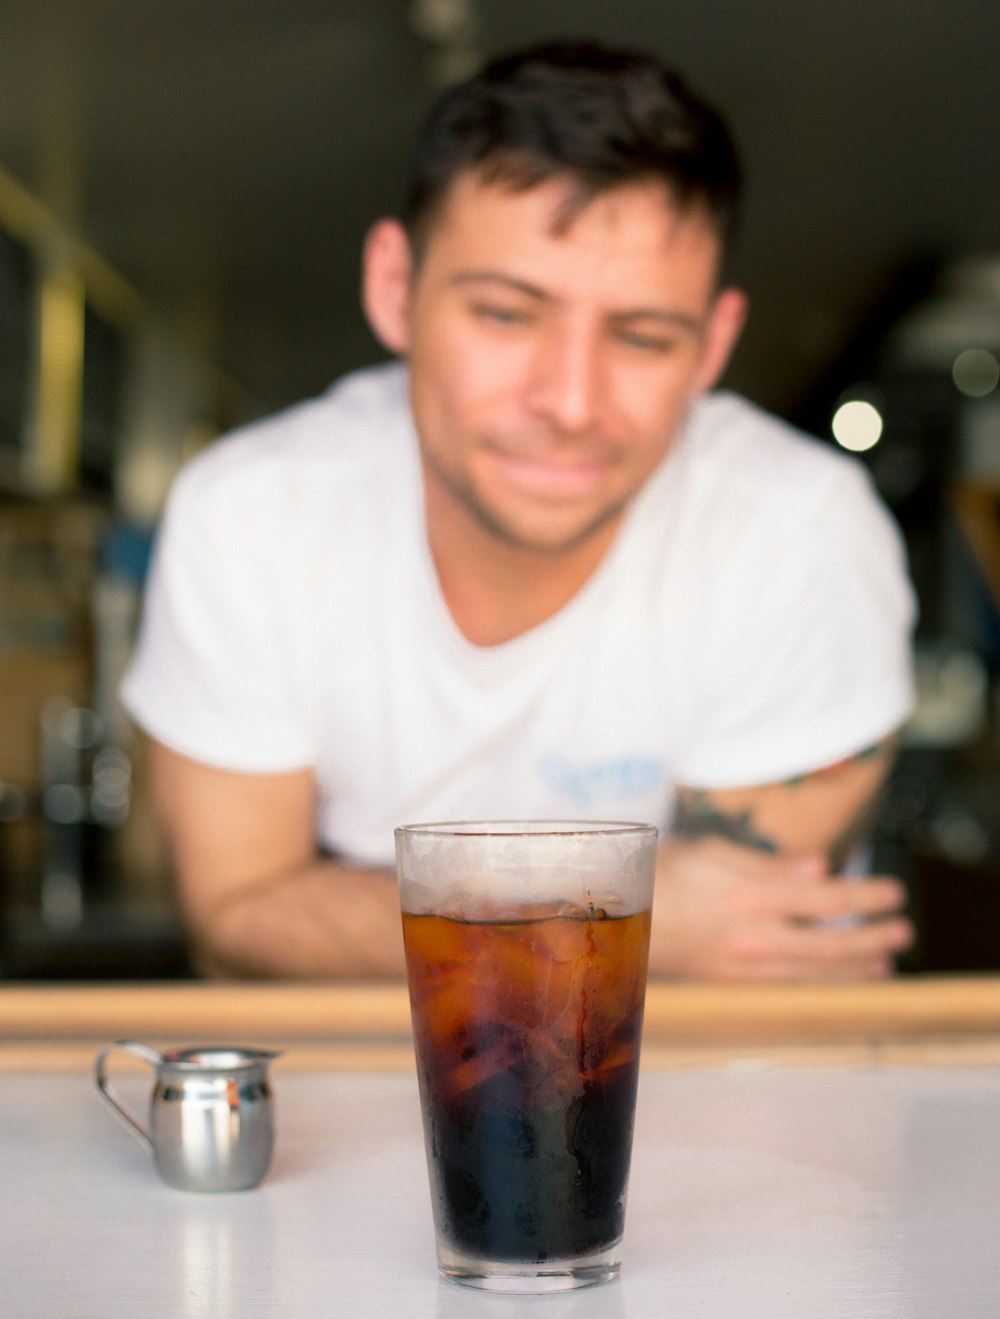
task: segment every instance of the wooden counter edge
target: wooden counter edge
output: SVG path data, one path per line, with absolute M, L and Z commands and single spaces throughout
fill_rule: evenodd
M 342 983 L 183 982 L 154 983 L 0 985 L 0 1043 L 119 1038 L 284 1041 L 327 1047 L 331 1042 L 409 1041 L 409 998 L 402 982 Z M 693 1047 L 714 1043 L 730 1046 L 758 1041 L 791 1043 L 966 1036 L 1000 1036 L 1000 976 L 903 978 L 874 983 L 810 985 L 723 985 L 651 983 L 647 992 L 644 1039 L 647 1048 L 660 1044 Z

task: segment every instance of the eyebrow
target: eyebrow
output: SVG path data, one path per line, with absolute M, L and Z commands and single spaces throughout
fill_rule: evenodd
M 545 289 L 530 282 L 502 272 L 485 269 L 475 269 L 453 273 L 448 282 L 453 286 L 479 285 L 494 286 L 512 292 L 519 293 L 538 302 L 551 302 L 556 300 Z M 657 307 L 636 307 L 613 312 L 610 319 L 620 324 L 641 320 L 652 320 L 665 327 L 685 329 L 697 333 L 703 329 L 703 322 L 701 318 L 679 310 Z
M 455 272 L 447 282 L 455 286 L 478 284 L 497 285 L 509 290 L 519 292 L 540 301 L 552 301 L 551 296 L 544 289 L 527 281 L 497 271 L 472 269 L 472 270 Z

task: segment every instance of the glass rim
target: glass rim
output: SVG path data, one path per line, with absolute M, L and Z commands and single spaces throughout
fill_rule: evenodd
M 520 837 L 594 835 L 626 836 L 658 833 L 657 826 L 647 822 L 601 820 L 545 819 L 484 820 L 457 820 L 407 824 L 396 827 L 393 832 L 397 838 L 411 836 L 484 837 Z

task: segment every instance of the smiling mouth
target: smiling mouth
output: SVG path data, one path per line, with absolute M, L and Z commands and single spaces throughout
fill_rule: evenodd
M 532 457 L 499 449 L 490 449 L 489 454 L 493 464 L 507 484 L 543 499 L 562 500 L 584 497 L 600 489 L 607 481 L 611 465 L 607 460 L 560 460 Z

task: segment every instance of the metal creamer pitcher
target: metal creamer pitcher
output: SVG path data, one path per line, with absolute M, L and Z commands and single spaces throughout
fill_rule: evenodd
M 267 1066 L 278 1054 L 271 1051 L 223 1046 L 198 1047 L 161 1053 L 147 1045 L 125 1039 L 101 1048 L 94 1061 L 93 1076 L 102 1096 L 152 1150 L 157 1169 L 166 1182 L 183 1190 L 228 1191 L 253 1187 L 262 1179 L 269 1165 L 274 1141 L 273 1104 Z M 127 1050 L 156 1069 L 148 1127 L 112 1092 L 108 1075 L 108 1056 L 115 1050 Z

